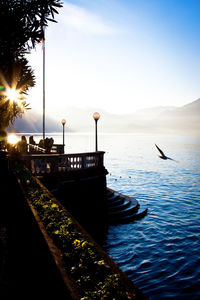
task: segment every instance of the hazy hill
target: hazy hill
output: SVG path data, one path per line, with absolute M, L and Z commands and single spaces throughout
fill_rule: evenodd
M 125 128 L 124 126 L 124 130 L 131 132 L 140 131 L 138 132 L 161 133 L 177 133 L 196 134 L 200 134 L 200 99 L 199 99 L 181 107 L 161 107 L 149 108 L 142 110 L 137 111 L 134 113 L 123 117 Z
M 200 99 L 197 99 L 197 100 L 193 102 L 178 108 L 176 108 L 172 110 L 167 110 L 158 116 L 157 120 L 153 121 L 158 121 L 161 127 L 161 128 L 178 131 L 181 132 L 196 133 L 200 133 Z
M 158 117 L 161 114 L 166 112 L 166 110 L 168 111 L 172 111 L 177 108 L 175 107 L 170 107 L 161 106 L 157 107 L 153 107 L 142 109 L 135 112 L 137 113 L 132 114 L 132 118 L 133 117 L 140 120 L 151 120 Z
M 66 116 L 66 131 L 83 132 L 94 132 L 94 121 L 92 116 L 95 110 L 99 112 L 101 116 L 98 124 L 99 132 L 120 132 L 163 133 L 177 133 L 200 134 L 200 99 L 199 99 L 181 107 L 160 107 L 148 108 L 134 112 L 134 113 L 123 115 L 110 114 L 102 110 L 92 108 L 88 109 L 82 109 L 71 107 L 67 107 L 65 112 L 61 112 L 59 113 Z M 24 114 L 22 119 L 17 119 L 14 124 L 15 127 L 18 132 L 42 132 L 42 116 L 31 110 Z M 46 132 L 62 132 L 62 126 L 60 122 L 62 118 L 57 112 L 57 120 L 52 117 L 46 117 Z
M 183 106 L 180 108 L 176 110 L 180 112 L 183 113 L 181 114 L 186 113 L 187 115 L 192 114 L 193 116 L 195 115 L 199 117 L 200 115 L 200 98 L 195 101 L 193 101 L 193 102 Z
M 17 118 L 14 123 L 14 125 L 9 126 L 8 131 L 13 132 L 34 132 L 39 133 L 37 132 L 42 132 L 43 120 L 42 115 L 39 114 L 31 110 L 29 110 L 23 114 L 22 118 Z M 61 126 L 62 127 L 61 123 L 54 120 L 54 119 L 47 116 L 46 119 L 46 131 L 49 132 L 55 132 L 60 131 L 62 130 Z

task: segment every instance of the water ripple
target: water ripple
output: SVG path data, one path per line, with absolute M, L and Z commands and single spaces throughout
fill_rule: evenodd
M 119 175 L 118 180 L 114 181 L 111 176 L 108 179 L 108 186 L 130 196 L 135 197 L 141 203 L 147 204 L 148 208 L 148 214 L 144 219 L 128 224 L 114 226 L 110 226 L 104 247 L 108 253 L 120 267 L 138 286 L 147 295 L 150 300 L 165 299 L 190 299 L 195 300 L 200 299 L 200 259 L 199 257 L 200 249 L 200 170 L 199 166 L 200 156 L 200 152 L 194 152 L 189 146 L 190 153 L 185 150 L 180 149 L 182 157 L 180 164 L 166 164 L 158 160 L 156 165 L 146 160 L 146 165 L 144 160 L 147 159 L 144 153 L 140 159 L 134 161 L 135 165 L 131 168 L 133 158 L 129 157 L 123 158 L 126 160 L 124 165 L 117 165 L 113 164 L 113 167 Z M 119 178 L 123 173 L 123 178 Z M 125 166 L 129 166 L 126 170 Z

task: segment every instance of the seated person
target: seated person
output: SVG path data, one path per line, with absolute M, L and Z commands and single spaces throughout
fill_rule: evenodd
M 33 136 L 30 136 L 29 139 L 29 144 L 34 145 L 36 145 L 36 141 L 35 143 Z
M 44 148 L 46 149 L 46 153 L 50 153 L 51 152 L 51 148 L 52 148 L 54 142 L 53 138 L 48 139 L 50 138 L 46 138 L 44 141 Z
M 21 140 L 22 141 L 18 142 L 18 149 L 21 154 L 22 152 L 22 154 L 27 152 L 28 148 L 27 141 L 25 136 L 23 136 L 22 135 Z
M 31 153 L 35 153 L 38 151 L 35 149 L 36 148 L 31 146 L 31 145 L 35 146 L 36 144 L 36 143 L 33 138 L 33 136 L 30 136 L 29 139 L 29 152 Z

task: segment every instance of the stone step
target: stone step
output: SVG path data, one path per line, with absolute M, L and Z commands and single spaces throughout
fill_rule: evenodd
M 146 206 L 142 205 L 141 205 L 138 210 L 138 211 L 129 215 L 124 215 L 126 216 L 117 215 L 119 216 L 109 218 L 109 223 L 112 224 L 122 224 L 129 223 L 133 221 L 138 220 L 142 218 L 147 214 L 148 208 Z
M 112 195 L 108 196 L 107 195 L 107 200 L 111 202 L 116 200 L 114 199 L 117 199 L 121 197 L 118 193 L 113 193 Z
M 130 200 L 126 199 L 125 200 L 124 198 L 123 203 L 112 203 L 109 205 L 108 206 L 108 212 L 110 212 L 119 211 L 126 208 L 130 205 Z
M 106 196 L 109 197 L 113 196 L 114 195 L 114 191 L 111 190 L 107 188 L 106 192 Z
M 147 207 L 142 205 L 141 207 L 135 198 L 128 197 L 113 190 L 108 188 L 106 194 L 107 192 L 107 202 L 108 216 L 108 220 L 109 224 L 120 224 L 132 222 L 132 221 L 137 220 L 143 217 L 147 214 Z
M 131 214 L 137 211 L 138 209 L 138 205 L 139 207 L 137 200 L 134 199 L 130 201 L 129 206 L 124 209 L 119 210 L 111 212 L 108 212 L 108 217 L 110 217 L 114 218 L 120 216 L 126 216 Z
M 107 199 L 107 203 L 108 207 L 113 206 L 111 207 L 118 205 L 123 204 L 125 199 L 126 198 L 120 197 L 122 196 L 118 196 L 114 198 L 110 200 L 111 199 Z

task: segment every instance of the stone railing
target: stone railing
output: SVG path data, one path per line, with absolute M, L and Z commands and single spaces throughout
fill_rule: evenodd
M 45 149 L 40 147 L 37 145 L 27 144 L 27 152 L 30 153 L 45 153 Z
M 100 151 L 96 152 L 87 153 L 67 154 L 26 154 L 21 157 L 27 167 L 31 170 L 33 174 L 37 174 L 38 175 L 46 173 L 55 172 L 64 172 L 92 168 L 96 168 L 103 167 L 103 160 L 105 152 Z
M 34 145 L 30 144 L 27 144 L 28 148 L 27 146 L 27 152 L 29 153 L 36 154 L 45 153 L 46 151 L 45 149 L 38 146 L 38 144 Z M 50 152 L 52 154 L 63 154 L 64 152 L 64 146 L 61 144 L 53 144 Z
M 64 153 L 64 145 L 62 144 L 53 144 L 51 151 L 51 153 L 65 154 Z

